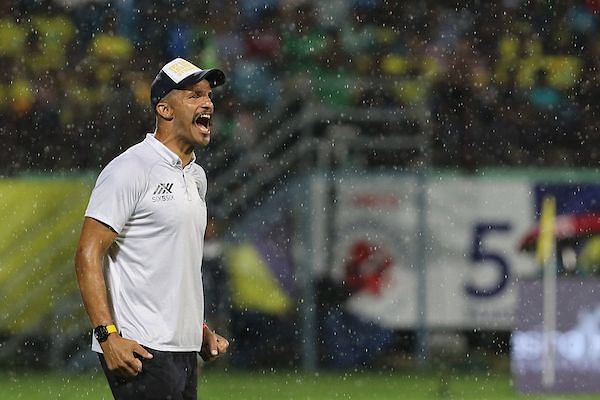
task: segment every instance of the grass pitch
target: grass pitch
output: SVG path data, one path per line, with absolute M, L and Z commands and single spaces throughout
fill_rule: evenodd
M 296 372 L 220 372 L 209 370 L 200 377 L 199 399 L 223 400 L 243 400 L 274 399 L 305 400 L 346 399 L 350 400 L 375 399 L 399 399 L 418 400 L 425 399 L 486 400 L 525 399 L 533 400 L 542 399 L 577 399 L 582 400 L 595 399 L 599 396 L 528 396 L 517 394 L 511 386 L 510 379 L 507 375 L 479 375 L 467 374 L 449 375 L 443 379 L 438 375 L 411 374 L 404 372 L 369 372 L 347 373 L 321 372 L 312 374 Z M 112 399 L 109 388 L 101 372 L 94 374 L 78 374 L 0 371 L 0 399 L 23 399 L 34 400 L 41 399 Z

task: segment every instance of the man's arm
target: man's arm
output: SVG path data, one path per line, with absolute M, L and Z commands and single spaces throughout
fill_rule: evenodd
M 93 327 L 100 325 L 108 325 L 113 323 L 109 305 L 103 270 L 103 260 L 117 235 L 111 228 L 92 218 L 86 217 L 84 221 L 75 257 L 75 266 L 77 278 L 84 305 Z M 135 341 L 125 339 L 117 334 L 111 334 L 106 341 L 100 344 L 102 348 L 108 367 L 111 371 L 119 372 L 126 375 L 137 375 L 142 369 L 142 362 L 135 357 L 134 353 L 145 358 L 152 358 L 151 354 Z

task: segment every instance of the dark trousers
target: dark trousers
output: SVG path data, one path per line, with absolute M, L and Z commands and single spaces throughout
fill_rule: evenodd
M 116 373 L 109 371 L 103 354 L 99 353 L 99 359 L 115 400 L 141 400 L 145 399 L 178 400 L 197 400 L 197 352 L 168 352 L 146 349 L 153 355 L 152 359 L 141 359 L 143 367 L 139 375 L 132 377 L 123 377 Z

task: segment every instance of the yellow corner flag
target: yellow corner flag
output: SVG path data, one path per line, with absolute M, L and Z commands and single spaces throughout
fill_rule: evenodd
M 536 252 L 536 259 L 539 265 L 546 265 L 553 255 L 555 235 L 556 207 L 556 202 L 554 196 L 546 196 L 543 200 L 541 213 L 539 233 Z

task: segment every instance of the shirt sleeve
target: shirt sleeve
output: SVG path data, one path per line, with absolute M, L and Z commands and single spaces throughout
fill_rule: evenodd
M 145 187 L 145 175 L 142 169 L 136 166 L 134 162 L 128 162 L 123 158 L 117 158 L 107 165 L 100 174 L 93 189 L 88 206 L 84 216 L 95 219 L 111 227 L 115 232 L 120 233 L 127 222 L 133 214 Z

